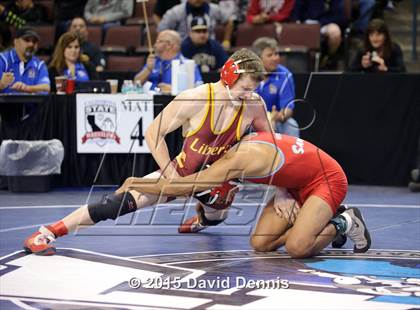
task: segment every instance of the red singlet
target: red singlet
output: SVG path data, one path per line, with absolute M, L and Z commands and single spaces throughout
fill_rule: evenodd
M 292 197 L 302 206 L 309 196 L 314 195 L 322 199 L 329 204 L 334 214 L 345 197 L 347 190 L 347 179 L 344 172 L 338 163 L 329 155 L 314 145 L 302 139 L 285 135 L 266 133 L 253 133 L 250 138 L 249 143 L 259 143 L 268 144 L 277 148 L 278 154 L 280 159 L 277 166 L 273 168 L 273 173 L 266 176 L 259 176 L 246 178 L 247 181 L 272 185 L 280 187 L 287 188 Z

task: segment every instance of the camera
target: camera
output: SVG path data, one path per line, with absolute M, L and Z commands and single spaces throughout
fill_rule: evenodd
M 370 61 L 374 63 L 378 63 L 377 59 L 379 56 L 377 52 L 375 51 L 373 51 L 371 52 Z

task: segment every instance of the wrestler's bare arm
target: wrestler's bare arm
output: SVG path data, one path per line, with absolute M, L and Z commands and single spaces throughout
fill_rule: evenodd
M 145 138 L 151 152 L 154 158 L 163 172 L 164 170 L 164 175 L 168 177 L 176 174 L 175 169 L 170 163 L 170 155 L 164 138 L 169 133 L 188 123 L 189 120 L 202 109 L 204 104 L 200 101 L 194 102 L 192 98 L 202 98 L 207 95 L 206 91 L 201 87 L 184 91 L 165 107 L 163 111 L 156 117 L 146 131 Z
M 271 124 L 267 117 L 267 112 L 265 103 L 262 97 L 255 93 L 253 95 L 253 99 L 250 105 L 249 106 L 252 111 L 252 115 L 254 116 L 253 123 L 252 123 L 255 130 L 256 131 L 269 132 L 273 132 L 273 130 L 271 126 Z
M 142 178 L 130 178 L 124 186 L 124 190 L 134 190 L 145 193 L 168 196 L 174 196 L 189 195 L 195 192 L 199 192 L 220 185 L 224 182 L 232 179 L 265 174 L 266 173 L 267 165 L 265 160 L 255 160 L 255 158 L 259 158 L 263 159 L 267 158 L 267 151 L 271 153 L 271 149 L 267 149 L 263 146 L 250 143 L 241 143 L 232 148 L 227 154 L 212 164 L 209 168 L 188 176 L 170 180 L 162 178 L 158 179 Z

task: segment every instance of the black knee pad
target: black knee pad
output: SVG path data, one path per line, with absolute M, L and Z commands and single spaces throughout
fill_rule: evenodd
M 104 220 L 111 219 L 115 220 L 119 216 L 121 216 L 136 211 L 137 207 L 136 202 L 134 198 L 130 193 L 127 192 L 122 194 L 113 194 L 105 195 L 101 201 L 97 203 L 89 204 L 88 206 L 88 210 L 91 218 L 94 223 L 97 223 Z

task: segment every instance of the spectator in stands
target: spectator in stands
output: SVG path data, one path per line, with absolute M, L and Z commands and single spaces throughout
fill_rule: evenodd
M 336 53 L 340 46 L 342 41 L 342 33 L 341 29 L 345 27 L 348 22 L 344 13 L 344 0 L 296 0 L 294 9 L 291 16 L 291 20 L 304 23 L 319 23 L 321 26 L 321 34 L 323 38 L 323 47 L 326 43 L 326 48 L 323 48 L 324 52 L 323 53 L 324 55 L 321 61 L 321 67 L 328 69 L 334 69 L 337 65 L 337 57 Z
M 106 65 L 106 59 L 104 55 L 101 51 L 99 47 L 90 42 L 89 41 L 88 33 L 87 24 L 86 20 L 82 17 L 75 17 L 71 22 L 70 26 L 69 31 L 77 33 L 80 38 L 81 46 L 80 44 L 81 52 L 89 57 L 90 62 L 94 65 L 97 72 L 102 72 Z
M 228 16 L 232 16 L 233 19 L 236 24 L 239 24 L 244 22 L 246 17 L 249 1 L 250 0 L 212 0 L 211 2 L 219 5 L 220 8 L 224 14 Z
M 153 13 L 153 18 L 156 25 L 158 25 L 160 22 L 164 14 L 170 9 L 176 5 L 180 4 L 182 2 L 179 0 L 157 0 L 155 4 L 155 5 Z
M 55 36 L 55 42 L 62 34 L 68 30 L 69 24 L 72 19 L 77 16 L 83 16 L 84 12 L 85 5 L 87 0 L 55 0 L 54 3 L 55 12 L 54 13 L 54 20 L 56 25 Z
M 282 22 L 288 20 L 294 6 L 295 0 L 272 0 L 268 1 L 262 0 L 250 0 L 250 2 L 247 13 L 247 19 L 248 23 L 253 24 L 262 24 L 276 22 Z
M 215 31 L 216 25 L 225 24 L 224 38 L 222 44 L 225 49 L 231 48 L 231 39 L 234 25 L 233 18 L 223 13 L 217 4 L 209 3 L 205 0 L 187 0 L 187 2 L 175 6 L 166 12 L 158 26 L 158 32 L 168 29 L 172 29 L 176 31 L 180 34 L 182 39 L 186 38 L 191 30 L 190 28 L 191 22 L 194 16 L 203 16 L 206 20 L 209 30 L 210 38 L 215 39 Z
M 193 18 L 191 25 L 191 30 L 188 37 L 183 40 L 181 47 L 182 55 L 195 61 L 202 73 L 213 71 L 216 71 L 223 66 L 228 57 L 227 53 L 220 44 L 220 43 L 213 39 L 209 39 L 208 27 L 205 19 L 199 15 Z
M 16 28 L 17 29 L 19 29 L 20 28 L 26 24 L 26 20 L 24 19 L 12 12 L 7 9 L 2 5 L 0 3 L 0 22 L 3 22 Z
M 294 109 L 295 89 L 293 75 L 287 68 L 279 64 L 280 60 L 278 52 L 278 45 L 275 39 L 267 37 L 262 37 L 254 41 L 253 45 L 253 49 L 262 60 L 266 73 L 266 77 L 255 90 L 265 101 L 269 117 L 276 132 L 299 137 L 299 128 L 296 120 L 292 118 Z
M 354 2 L 356 6 L 357 15 L 356 18 L 353 23 L 353 28 L 356 32 L 357 33 L 361 34 L 365 33 L 372 15 L 374 11 L 375 5 L 375 0 L 352 0 L 353 4 Z
M 23 27 L 16 31 L 16 37 L 14 40 L 14 48 L 0 53 L 0 72 L 1 76 L 0 85 L 0 93 L 44 93 L 50 91 L 50 81 L 48 77 L 48 72 L 45 63 L 34 55 L 37 49 L 39 37 L 34 29 L 27 27 Z
M 60 37 L 53 53 L 51 62 L 49 64 L 49 73 L 52 84 L 52 90 L 56 92 L 55 79 L 56 76 L 65 76 L 69 79 L 73 79 L 77 81 L 88 81 L 92 79 L 96 79 L 96 72 L 94 66 L 86 59 L 81 56 L 80 47 L 80 40 L 77 34 L 72 32 L 67 32 Z
M 394 10 L 398 2 L 402 2 L 402 0 L 376 0 L 376 3 L 374 11 L 372 17 L 374 19 L 378 18 L 380 19 L 384 19 L 384 11 L 387 10 Z
M 104 30 L 105 31 L 111 27 L 121 25 L 121 20 L 129 17 L 133 15 L 134 4 L 132 0 L 127 1 L 115 0 L 87 0 L 87 2 L 84 11 L 84 16 L 89 23 L 94 24 L 102 25 Z
M 181 44 L 181 37 L 175 30 L 164 30 L 158 34 L 154 47 L 156 55 L 152 54 L 149 55 L 146 63 L 140 72 L 135 76 L 135 80 L 139 80 L 143 84 L 148 80 L 152 83 L 151 90 L 158 88 L 163 92 L 168 94 L 171 90 L 171 60 L 180 59 L 182 61 L 186 59 L 180 52 Z M 198 85 L 202 84 L 202 78 L 197 66 L 196 68 L 195 75 L 195 84 Z
M 16 0 L 6 8 L 20 17 L 26 20 L 26 22 L 33 24 L 39 24 L 47 22 L 47 15 L 45 7 L 37 3 L 35 3 L 31 0 Z
M 0 52 L 4 51 L 12 46 L 12 34 L 10 28 L 11 25 L 17 29 L 22 27 L 26 22 L 26 21 L 18 16 L 14 13 L 8 10 L 4 6 L 0 4 Z
M 357 53 L 351 67 L 351 71 L 378 72 L 404 72 L 406 71 L 403 59 L 403 54 L 399 45 L 392 41 L 387 25 L 382 19 L 373 19 L 369 25 L 364 40 L 364 48 Z

